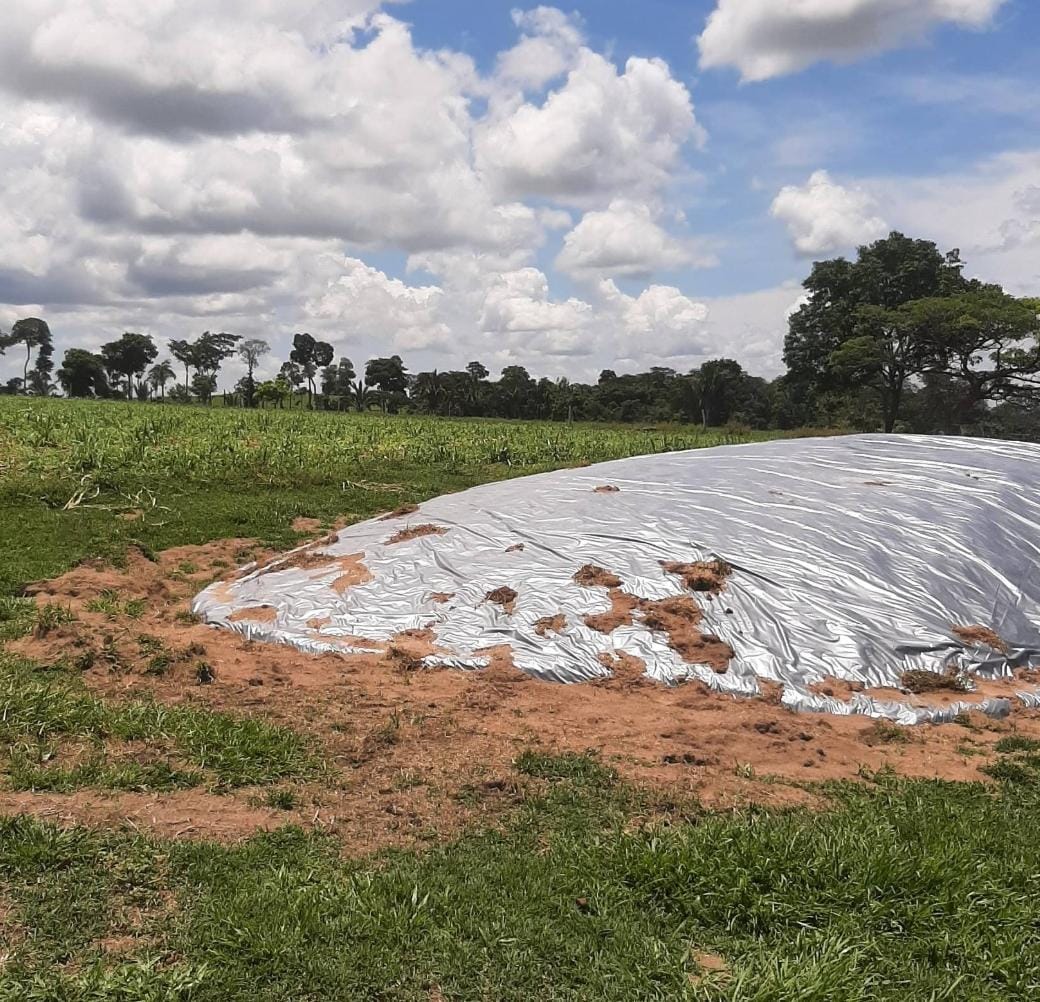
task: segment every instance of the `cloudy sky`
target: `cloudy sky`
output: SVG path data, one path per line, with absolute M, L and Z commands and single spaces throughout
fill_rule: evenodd
M 517 8 L 496 0 L 7 0 L 0 42 L 0 330 L 26 314 L 46 317 L 59 347 L 96 346 L 132 329 L 163 342 L 213 329 L 266 338 L 276 349 L 264 371 L 276 370 L 295 331 L 309 331 L 354 360 L 400 352 L 413 369 L 524 363 L 535 375 L 593 377 L 601 368 L 692 367 L 707 357 L 733 356 L 758 375 L 778 373 L 785 321 L 813 259 L 844 253 L 895 228 L 961 249 L 971 274 L 1003 282 L 1013 293 L 1040 293 L 1040 85 L 1040 6 L 1029 0 L 586 0 L 564 7 Z M 21 369 L 11 356 L 0 360 L 0 377 Z

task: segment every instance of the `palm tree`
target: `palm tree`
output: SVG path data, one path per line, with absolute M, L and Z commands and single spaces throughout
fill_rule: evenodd
M 165 394 L 165 384 L 175 378 L 175 372 L 169 360 L 165 360 L 151 367 L 148 373 L 146 380 L 149 385 L 160 392 L 160 396 L 161 402 L 164 402 Z

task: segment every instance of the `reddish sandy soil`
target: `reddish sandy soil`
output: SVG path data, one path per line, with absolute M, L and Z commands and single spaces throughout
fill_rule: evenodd
M 493 821 L 518 800 L 530 781 L 512 771 L 511 762 L 524 748 L 580 752 L 594 748 L 626 778 L 658 788 L 667 799 L 695 798 L 709 806 L 727 808 L 754 802 L 781 805 L 821 803 L 803 784 L 889 767 L 903 775 L 977 781 L 998 737 L 1013 730 L 1040 738 L 1040 713 L 1018 709 L 1003 723 L 975 715 L 963 725 L 927 726 L 899 733 L 865 719 L 791 713 L 777 705 L 777 687 L 766 686 L 771 698 L 742 701 L 713 693 L 695 682 L 671 690 L 643 678 L 639 660 L 628 656 L 609 659 L 615 678 L 578 687 L 536 682 L 512 668 L 508 646 L 490 649 L 491 668 L 474 673 L 421 668 L 420 658 L 435 647 L 436 637 L 420 631 L 379 646 L 381 654 L 312 656 L 195 623 L 186 616 L 192 595 L 244 562 L 271 557 L 247 540 L 230 540 L 162 552 L 155 563 L 134 552 L 124 570 L 90 562 L 33 589 L 38 601 L 68 605 L 78 618 L 41 638 L 27 638 L 12 646 L 41 661 L 99 653 L 82 677 L 89 688 L 108 697 L 151 696 L 170 704 L 192 704 L 260 716 L 313 736 L 331 765 L 329 778 L 296 790 L 304 806 L 288 812 L 255 807 L 260 790 L 244 790 L 228 796 L 193 790 L 166 796 L 86 793 L 67 796 L 0 792 L 0 812 L 28 812 L 68 822 L 107 824 L 122 821 L 166 835 L 230 839 L 290 821 L 334 831 L 351 854 L 391 845 L 419 845 L 470 824 Z M 147 609 L 137 620 L 88 611 L 87 604 L 104 590 L 118 590 L 121 599 L 143 598 Z M 145 673 L 149 658 L 138 642 L 142 634 L 157 638 L 181 657 L 162 675 Z M 681 643 L 714 642 L 698 635 L 687 609 L 656 608 Z M 949 692 L 916 697 L 893 691 L 889 696 L 919 705 L 943 704 L 964 695 Z M 611 590 L 618 617 L 630 616 L 634 607 L 618 589 Z M 211 685 L 197 684 L 197 661 L 205 660 L 216 673 Z M 1011 694 L 1014 684 L 987 683 L 980 694 Z M 830 679 L 818 688 L 845 697 L 844 684 Z M 698 576 L 703 569 L 683 566 L 671 572 Z M 682 616 L 689 622 L 690 636 L 678 636 Z M 563 624 L 546 621 L 546 632 Z

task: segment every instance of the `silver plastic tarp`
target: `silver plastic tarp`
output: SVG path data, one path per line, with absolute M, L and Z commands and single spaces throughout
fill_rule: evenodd
M 479 669 L 488 663 L 478 652 L 505 643 L 512 647 L 515 666 L 540 679 L 573 684 L 610 674 L 599 655 L 624 651 L 645 661 L 648 676 L 670 685 L 693 677 L 720 691 L 754 697 L 763 678 L 783 684 L 783 704 L 796 709 L 871 715 L 908 723 L 949 719 L 970 707 L 1005 715 L 1015 700 L 1035 707 L 1039 696 L 1013 681 L 1013 669 L 1040 663 L 1040 445 L 912 436 L 854 436 L 780 441 L 640 457 L 491 484 L 428 501 L 417 512 L 396 521 L 372 520 L 346 528 L 318 552 L 338 557 L 360 554 L 373 580 L 339 591 L 331 588 L 342 567 L 268 565 L 200 593 L 193 608 L 209 623 L 312 652 L 345 651 L 343 637 L 388 641 L 408 630 L 431 628 L 446 656 L 426 660 L 461 669 Z M 607 589 L 579 587 L 572 577 L 586 563 L 606 568 L 622 578 L 624 591 L 650 600 L 685 594 L 682 579 L 662 569 L 662 563 L 717 559 L 734 567 L 721 597 L 698 596 L 705 616 L 701 629 L 730 643 L 736 656 L 726 673 L 683 661 L 662 636 L 638 621 L 606 635 L 586 626 L 583 617 L 610 609 Z M 875 687 L 897 687 L 908 668 L 942 671 L 953 665 L 979 678 L 1008 681 L 1008 699 L 972 699 L 940 709 L 855 695 L 848 702 L 818 694 L 809 687 L 831 677 Z M 952 629 L 977 624 L 993 629 L 1009 646 L 1009 653 L 962 644 Z M 399 529 L 431 524 L 447 531 L 390 545 L 388 541 Z M 538 635 L 536 621 L 562 613 L 567 619 L 562 635 Z M 512 614 L 485 597 L 504 585 L 518 593 Z M 230 619 L 239 611 L 268 606 L 266 622 Z

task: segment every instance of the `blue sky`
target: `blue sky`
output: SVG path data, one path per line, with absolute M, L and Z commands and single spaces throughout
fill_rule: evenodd
M 16 0 L 0 57 L 0 329 L 31 313 L 48 318 L 60 347 L 101 344 L 129 328 L 151 334 L 160 343 L 213 328 L 269 339 L 276 369 L 295 330 L 310 330 L 356 360 L 397 350 L 416 368 L 450 368 L 480 357 L 493 369 L 520 362 L 537 374 L 593 377 L 599 368 L 690 367 L 709 357 L 732 356 L 763 376 L 779 372 L 784 327 L 813 259 L 844 254 L 894 228 L 962 249 L 969 270 L 1020 294 L 1040 292 L 1040 79 L 1035 53 L 1040 7 L 1025 0 L 725 0 L 579 3 L 558 8 L 453 0 L 382 4 L 377 0 L 196 0 L 130 12 L 115 0 Z M 0 376 L 15 372 L 13 359 L 0 359 Z

